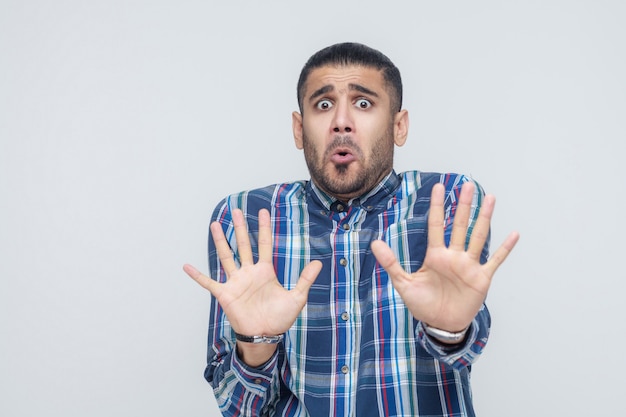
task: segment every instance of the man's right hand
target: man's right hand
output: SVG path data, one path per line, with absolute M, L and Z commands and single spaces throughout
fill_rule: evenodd
M 272 237 L 270 215 L 266 209 L 259 210 L 258 263 L 254 263 L 247 227 L 242 211 L 235 208 L 232 215 L 240 262 L 239 269 L 233 258 L 233 254 L 219 223 L 215 222 L 211 224 L 211 230 L 219 259 L 227 277 L 226 283 L 220 283 L 206 276 L 190 265 L 184 265 L 183 270 L 200 285 L 211 292 L 222 308 L 235 332 L 249 336 L 272 336 L 285 333 L 293 324 L 306 303 L 309 290 L 322 268 L 321 261 L 313 261 L 304 268 L 296 285 L 292 290 L 287 290 L 278 282 L 272 261 Z M 268 360 L 276 349 L 276 345 L 256 345 L 237 341 L 237 346 L 241 359 L 250 366 L 260 366 Z

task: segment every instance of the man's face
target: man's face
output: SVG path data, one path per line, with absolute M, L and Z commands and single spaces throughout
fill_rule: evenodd
M 394 145 L 401 146 L 405 141 L 408 129 L 408 115 L 405 110 L 392 114 L 390 98 L 381 72 L 372 68 L 357 66 L 325 66 L 312 71 L 307 80 L 303 97 L 302 115 L 294 111 L 293 118 L 294 135 L 297 148 L 304 150 L 305 159 L 313 181 L 325 192 L 343 201 L 363 195 L 377 185 L 392 170 Z

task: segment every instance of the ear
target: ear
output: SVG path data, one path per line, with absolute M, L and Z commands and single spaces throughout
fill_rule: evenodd
M 402 110 L 396 114 L 394 118 L 394 141 L 395 145 L 400 147 L 404 145 L 408 136 L 409 121 L 408 112 L 407 110 Z
M 295 111 L 292 114 L 292 126 L 295 144 L 298 149 L 303 149 L 303 136 L 302 115 Z

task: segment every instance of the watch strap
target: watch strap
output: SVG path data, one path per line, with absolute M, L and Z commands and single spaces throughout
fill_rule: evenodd
M 469 326 L 465 329 L 459 332 L 448 332 L 448 331 L 429 326 L 427 323 L 422 322 L 424 330 L 427 334 L 442 342 L 450 344 L 455 344 L 459 343 L 463 341 L 467 333 Z
M 267 335 L 259 336 L 249 336 L 240 334 L 235 332 L 235 336 L 237 340 L 248 343 L 259 344 L 263 343 L 264 344 L 276 344 L 281 342 L 284 338 L 284 334 L 273 336 L 265 336 Z

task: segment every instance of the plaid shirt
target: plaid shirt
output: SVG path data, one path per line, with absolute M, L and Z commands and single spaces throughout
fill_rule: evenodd
M 225 416 L 438 416 L 474 416 L 470 386 L 470 366 L 482 352 L 488 337 L 490 317 L 484 306 L 473 321 L 464 344 L 451 349 L 435 342 L 424 334 L 421 322 L 414 319 L 393 286 L 386 272 L 376 261 L 370 249 L 372 240 L 382 239 L 390 245 L 404 269 L 413 272 L 419 269 L 423 261 L 427 245 L 427 220 L 432 186 L 440 181 L 446 187 L 445 210 L 445 238 L 448 243 L 461 184 L 471 180 L 462 175 L 413 172 L 397 175 L 394 171 L 369 193 L 345 204 L 327 195 L 309 181 L 280 184 L 229 196 L 217 207 L 212 219 L 220 222 L 237 259 L 237 246 L 231 216 L 233 208 L 242 209 L 248 221 L 255 262 L 257 257 L 258 211 L 263 208 L 269 209 L 272 220 L 275 269 L 279 280 L 287 290 L 293 288 L 304 266 L 312 260 L 320 260 L 324 267 L 310 290 L 307 304 L 270 360 L 260 368 L 250 368 L 239 359 L 234 348 L 235 339 L 224 312 L 213 297 L 208 336 L 208 364 L 204 375 L 214 388 L 219 407 Z M 209 264 L 211 276 L 222 282 L 226 279 L 210 235 L 209 237 Z M 476 220 L 484 192 L 477 185 L 471 212 L 470 232 Z M 489 248 L 487 243 L 481 255 L 481 262 L 486 262 Z

